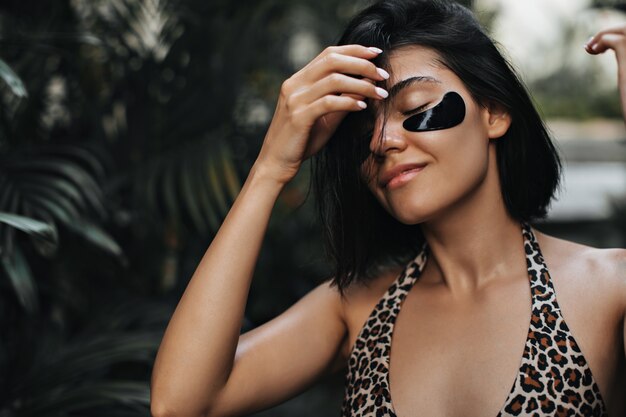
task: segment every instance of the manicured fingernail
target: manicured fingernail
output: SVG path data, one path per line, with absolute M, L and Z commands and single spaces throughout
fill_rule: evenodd
M 387 98 L 389 94 L 387 91 L 379 87 L 376 87 L 375 90 L 378 95 L 383 98 Z
M 380 48 L 374 47 L 369 47 L 368 49 L 375 53 L 379 54 L 383 52 Z
M 363 109 L 367 108 L 367 104 L 363 101 L 357 101 L 357 105 L 361 108 Z
M 390 76 L 388 72 L 381 68 L 377 68 L 376 70 L 379 75 L 385 79 L 388 79 Z

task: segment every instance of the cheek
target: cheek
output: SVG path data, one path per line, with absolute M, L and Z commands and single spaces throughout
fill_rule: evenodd
M 466 129 L 459 128 L 457 132 L 447 131 L 445 137 L 437 137 L 433 131 L 430 138 L 423 137 L 421 141 L 421 149 L 432 157 L 432 163 L 424 171 L 422 177 L 417 177 L 403 188 L 390 192 L 386 192 L 376 187 L 370 185 L 370 189 L 383 207 L 398 220 L 406 224 L 415 224 L 426 220 L 441 210 L 455 203 L 474 189 L 485 179 L 489 163 L 488 142 L 480 132 L 469 133 Z
M 452 141 L 447 141 L 445 149 L 441 149 L 438 165 L 442 172 L 441 178 L 446 180 L 451 183 L 458 182 L 464 182 L 462 178 L 467 178 L 468 180 L 477 174 L 481 173 L 486 169 L 488 162 L 488 140 L 481 135 L 473 134 L 471 131 L 466 134 L 456 134 Z M 460 181 L 448 181 L 455 177 Z
M 438 172 L 435 180 L 439 183 L 441 190 L 447 189 L 455 198 L 466 189 L 474 185 L 483 178 L 488 168 L 489 158 L 489 138 L 478 123 L 466 123 L 472 120 L 467 120 L 461 126 L 439 143 L 437 163 Z
M 442 161 L 435 179 L 436 184 L 434 190 L 437 200 L 443 205 L 447 205 L 452 204 L 470 193 L 478 187 L 485 179 L 487 175 L 489 165 L 488 160 L 488 151 L 484 148 L 471 147 L 463 148 L 463 153 L 457 153 L 447 161 Z

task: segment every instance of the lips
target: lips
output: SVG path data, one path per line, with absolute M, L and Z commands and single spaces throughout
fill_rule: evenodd
M 397 165 L 387 170 L 383 171 L 379 178 L 379 185 L 384 189 L 389 183 L 394 178 L 412 171 L 419 171 L 428 164 L 424 163 L 410 163 L 408 164 L 403 164 Z

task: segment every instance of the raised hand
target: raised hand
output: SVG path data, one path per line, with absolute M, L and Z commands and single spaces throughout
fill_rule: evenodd
M 620 93 L 622 108 L 622 114 L 626 123 L 626 25 L 620 26 L 603 30 L 591 37 L 585 45 L 585 50 L 592 55 L 602 54 L 608 50 L 613 50 L 617 59 L 618 69 L 618 85 Z
M 294 177 L 303 161 L 319 151 L 329 139 L 343 118 L 351 111 L 359 111 L 366 108 L 365 98 L 380 100 L 387 97 L 387 91 L 375 86 L 375 82 L 387 79 L 389 75 L 382 69 L 377 67 L 370 61 L 381 53 L 380 49 L 356 45 L 345 45 L 328 47 L 303 68 L 284 82 L 282 86 L 274 115 L 255 165 L 259 166 L 280 182 L 285 183 Z
M 624 55 L 626 52 L 626 25 L 620 26 L 603 30 L 591 37 L 585 45 L 585 49 L 591 54 L 598 54 L 603 53 L 607 50 L 610 49 L 614 50 L 618 58 L 626 58 Z

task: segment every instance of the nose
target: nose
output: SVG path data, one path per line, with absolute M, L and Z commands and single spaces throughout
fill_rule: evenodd
M 377 156 L 383 157 L 391 152 L 402 152 L 407 146 L 407 144 L 405 136 L 406 132 L 400 123 L 391 121 L 387 121 L 382 127 L 381 123 L 377 122 L 370 143 L 370 151 Z

